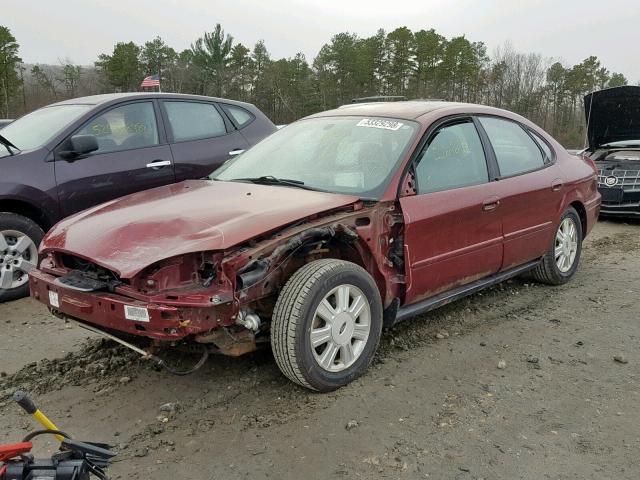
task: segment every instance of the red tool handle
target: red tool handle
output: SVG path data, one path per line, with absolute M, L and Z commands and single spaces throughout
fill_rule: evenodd
M 18 455 L 30 452 L 33 446 L 32 442 L 22 442 L 20 443 L 4 445 L 0 445 L 0 461 L 4 462 L 18 456 Z

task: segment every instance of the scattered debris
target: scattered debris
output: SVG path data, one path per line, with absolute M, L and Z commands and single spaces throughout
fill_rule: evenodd
M 134 455 L 136 457 L 145 457 L 147 456 L 149 452 L 148 448 L 144 447 L 140 448 L 135 450 Z
M 505 360 L 502 359 L 498 361 L 497 368 L 499 369 L 505 369 L 507 365 Z
M 613 355 L 613 360 L 618 363 L 622 364 L 626 364 L 628 363 L 628 359 L 623 354 Z
M 164 404 L 160 406 L 159 411 L 164 412 L 173 413 L 177 411 L 178 405 L 177 403 L 173 403 L 169 402 Z
M 355 420 L 351 420 L 345 425 L 346 430 L 352 430 L 358 427 L 359 425 L 359 423 Z

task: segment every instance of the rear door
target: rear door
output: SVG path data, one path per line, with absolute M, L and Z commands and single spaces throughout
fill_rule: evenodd
M 162 100 L 163 111 L 175 164 L 175 172 L 177 180 L 202 178 L 208 175 L 230 158 L 243 152 L 249 145 L 243 136 L 229 120 L 218 105 L 213 102 L 185 100 Z
M 67 149 L 66 140 L 56 149 L 55 171 L 58 195 L 62 215 L 66 216 L 100 203 L 131 193 L 175 182 L 172 154 L 162 129 L 158 122 L 159 118 L 157 105 L 152 99 L 119 104 L 99 113 L 71 135 L 95 135 L 100 149 L 72 161 L 62 158 L 57 152 Z
M 471 118 L 459 118 L 441 126 L 432 134 L 423 150 L 419 155 L 413 173 L 415 177 L 416 194 L 402 197 L 400 201 L 405 223 L 405 249 L 407 284 L 405 304 L 413 303 L 497 272 L 502 264 L 502 239 L 501 216 L 498 200 L 489 181 L 489 166 L 476 126 Z
M 500 208 L 502 212 L 504 239 L 504 257 L 502 269 L 509 269 L 540 257 L 545 253 L 550 246 L 555 229 L 554 221 L 562 202 L 564 181 L 562 173 L 553 165 L 552 150 L 543 140 L 525 127 L 511 120 L 501 117 L 479 116 L 478 120 L 488 137 L 499 168 L 498 180 L 492 183 L 494 194 L 500 198 Z

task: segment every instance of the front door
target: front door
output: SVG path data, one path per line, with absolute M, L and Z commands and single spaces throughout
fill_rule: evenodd
M 493 192 L 485 152 L 474 123 L 470 118 L 462 118 L 443 125 L 435 131 L 418 157 L 414 170 L 416 190 L 416 195 L 402 197 L 400 201 L 405 223 L 405 249 L 407 286 L 405 304 L 411 304 L 445 291 L 495 273 L 499 270 L 502 262 L 502 235 L 500 203 Z
M 95 135 L 100 149 L 70 162 L 56 154 L 55 171 L 62 216 L 66 216 L 100 203 L 131 193 L 175 182 L 173 160 L 170 149 L 165 140 L 163 132 L 158 127 L 156 112 L 153 100 L 128 103 L 114 107 L 97 115 L 72 135 Z

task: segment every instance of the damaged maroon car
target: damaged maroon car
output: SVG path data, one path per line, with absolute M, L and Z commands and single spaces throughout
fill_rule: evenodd
M 353 105 L 317 114 L 283 128 L 203 180 L 185 182 L 138 193 L 89 209 L 57 224 L 43 239 L 40 268 L 31 272 L 31 294 L 57 314 L 74 319 L 122 339 L 135 338 L 148 342 L 148 348 L 190 346 L 238 357 L 270 342 L 278 366 L 289 379 L 306 387 L 324 392 L 345 385 L 363 373 L 373 359 L 383 328 L 514 276 L 527 273 L 548 284 L 568 282 L 578 267 L 583 239 L 596 222 L 600 203 L 595 168 L 590 161 L 568 154 L 554 139 L 526 119 L 506 111 L 475 105 L 440 102 L 398 102 Z

